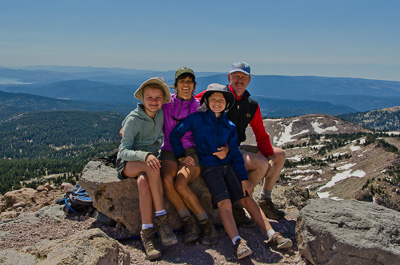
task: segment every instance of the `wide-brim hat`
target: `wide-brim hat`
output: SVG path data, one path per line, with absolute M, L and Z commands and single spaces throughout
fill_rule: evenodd
M 183 74 L 189 74 L 193 76 L 193 79 L 195 79 L 195 75 L 193 70 L 188 67 L 182 67 L 178 69 L 175 74 L 175 80 L 176 80 Z
M 141 84 L 134 94 L 135 98 L 139 99 L 141 100 L 143 96 L 143 88 L 149 85 L 156 85 L 161 86 L 162 90 L 163 89 L 165 97 L 164 98 L 164 103 L 167 103 L 171 101 L 171 95 L 168 87 L 162 78 L 156 77 L 154 77 L 147 80 Z
M 226 101 L 226 105 L 225 110 L 229 110 L 235 103 L 236 99 L 235 97 L 228 88 L 227 86 L 216 83 L 213 83 L 208 85 L 206 92 L 202 95 L 200 102 L 200 104 L 201 104 L 205 103 L 208 107 L 208 100 L 209 96 L 215 92 L 217 92 L 222 93 Z

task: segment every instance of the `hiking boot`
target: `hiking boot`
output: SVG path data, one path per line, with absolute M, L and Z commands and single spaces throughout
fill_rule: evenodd
M 285 214 L 285 212 L 276 208 L 276 207 L 272 201 L 271 199 L 266 199 L 264 200 L 259 200 L 258 203 L 259 206 L 263 211 L 266 217 L 270 219 L 278 220 L 284 218 Z
M 140 233 L 141 238 L 142 240 L 146 255 L 148 260 L 153 260 L 161 257 L 161 253 L 158 248 L 155 242 L 155 235 L 154 228 L 150 228 L 146 229 L 142 229 Z
M 241 259 L 252 254 L 252 253 L 251 249 L 247 246 L 247 241 L 241 238 L 242 239 L 237 240 L 235 246 L 234 244 L 234 248 L 236 253 L 237 259 Z
M 272 248 L 280 250 L 285 249 L 289 249 L 291 248 L 293 244 L 291 240 L 288 238 L 283 237 L 279 232 L 275 232 L 272 237 L 268 240 L 268 243 Z
M 236 203 L 235 202 L 232 206 L 233 215 L 236 223 L 239 226 L 245 228 L 250 228 L 255 226 L 255 223 L 251 218 L 247 217 L 247 216 L 244 210 L 240 204 Z
M 169 225 L 166 214 L 163 215 L 155 217 L 155 223 L 157 224 L 158 228 L 159 235 L 164 246 L 170 246 L 177 243 L 177 239 L 176 236 Z
M 194 241 L 198 239 L 199 235 L 199 227 L 194 217 L 190 215 L 182 219 L 183 223 L 184 239 L 184 243 L 186 244 Z
M 201 222 L 200 223 L 200 228 L 202 232 L 202 240 L 201 244 L 206 246 L 210 246 L 216 244 L 218 240 L 218 236 L 214 226 L 211 220 L 209 218 Z

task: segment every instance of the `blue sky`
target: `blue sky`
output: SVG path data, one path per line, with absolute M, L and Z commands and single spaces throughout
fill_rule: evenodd
M 400 0 L 287 0 L 227 1 L 221 0 L 185 1 L 81 0 L 58 1 L 54 0 L 1 0 L 0 5 L 0 66 L 54 65 L 114 67 L 155 70 L 174 70 L 184 65 L 191 67 L 196 71 L 209 71 L 226 72 L 234 60 L 245 60 L 251 65 L 253 74 L 304 75 L 351 77 L 400 81 Z

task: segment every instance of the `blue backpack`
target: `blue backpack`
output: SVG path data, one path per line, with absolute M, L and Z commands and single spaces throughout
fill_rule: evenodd
M 64 208 L 63 209 L 66 214 L 73 213 L 80 215 L 90 214 L 90 215 L 94 213 L 95 209 L 93 206 L 93 201 L 87 193 L 85 189 L 78 184 L 76 184 L 76 186 L 72 188 L 68 191 L 63 199 L 59 200 L 58 204 L 65 204 Z

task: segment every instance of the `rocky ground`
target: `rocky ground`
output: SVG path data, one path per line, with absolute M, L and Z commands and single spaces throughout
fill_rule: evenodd
M 0 220 L 0 250 L 15 249 L 33 248 L 43 240 L 53 240 L 66 237 L 80 231 L 97 227 L 101 229 L 112 238 L 118 240 L 130 254 L 131 264 L 237 264 L 235 263 L 246 264 L 308 264 L 300 255 L 296 247 L 295 228 L 298 212 L 297 208 L 293 208 L 287 209 L 287 218 L 281 221 L 270 221 L 273 228 L 286 236 L 291 238 L 294 243 L 291 251 L 283 253 L 271 250 L 266 242 L 266 238 L 258 228 L 239 228 L 239 232 L 248 242 L 253 252 L 251 256 L 239 261 L 235 258 L 232 245 L 222 226 L 217 227 L 219 239 L 218 243 L 211 247 L 205 247 L 198 243 L 186 245 L 182 243 L 182 236 L 177 230 L 178 240 L 178 244 L 170 247 L 161 247 L 163 255 L 161 259 L 153 262 L 147 261 L 144 252 L 142 244 L 139 238 L 134 235 L 132 236 L 122 225 L 118 224 L 114 227 L 109 227 L 102 225 L 93 217 L 64 216 L 61 206 L 56 205 L 47 207 L 52 208 L 51 214 L 41 214 L 26 212 L 19 214 L 18 217 Z

